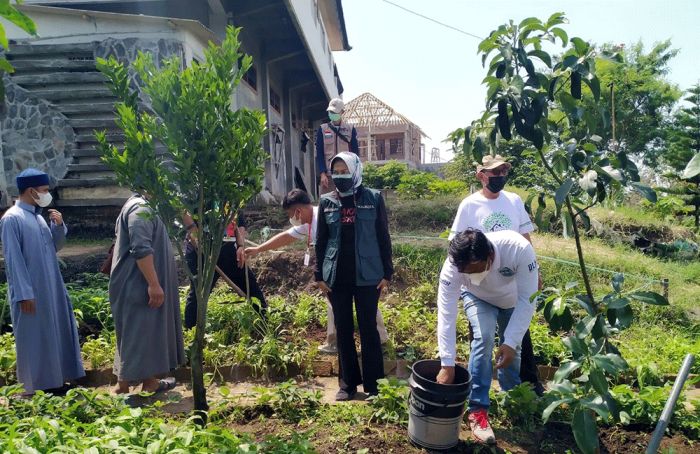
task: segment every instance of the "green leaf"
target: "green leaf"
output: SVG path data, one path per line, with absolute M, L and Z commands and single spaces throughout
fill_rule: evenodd
M 572 67 L 577 63 L 579 58 L 575 55 L 568 55 L 563 59 L 561 64 L 563 69 L 567 69 Z M 577 73 L 574 72 L 572 75 Z
M 629 299 L 625 298 L 616 298 L 611 300 L 607 303 L 608 309 L 620 309 L 625 307 L 629 305 L 630 303 Z
M 544 139 L 542 131 L 538 128 L 535 128 L 533 132 L 533 139 L 532 141 L 535 146 L 538 150 L 542 150 L 542 149 L 544 145 Z
M 592 386 L 599 395 L 604 395 L 608 392 L 609 386 L 607 381 L 601 369 L 596 367 L 592 367 L 589 372 L 589 380 Z
M 565 174 L 569 167 L 569 159 L 564 153 L 560 152 L 554 155 L 552 164 L 554 169 L 561 175 Z
M 624 282 L 624 274 L 622 273 L 615 273 L 613 276 L 611 281 L 613 289 L 617 292 L 621 292 L 622 286 Z
M 564 398 L 552 402 L 546 407 L 542 414 L 543 423 L 546 424 L 549 418 L 555 409 L 564 404 L 567 404 L 572 402 L 576 399 L 572 398 Z
M 536 57 L 542 61 L 548 68 L 551 68 L 552 64 L 551 60 L 551 56 L 546 52 L 541 50 L 533 50 L 529 52 L 528 51 L 527 55 Z
M 581 367 L 581 363 L 577 361 L 567 361 L 569 362 L 562 363 L 557 371 L 554 376 L 554 382 L 560 382 L 567 378 L 570 374 Z
M 580 321 L 576 326 L 576 331 L 577 337 L 581 339 L 585 339 L 591 332 L 596 322 L 597 318 L 589 315 Z
M 549 385 L 549 390 L 554 393 L 564 396 L 573 396 L 577 391 L 573 384 L 568 380 L 566 380 L 560 383 L 553 383 L 550 387 Z
M 566 47 L 568 43 L 568 35 L 563 29 L 556 27 L 551 29 L 551 33 L 562 41 L 562 47 Z
M 572 44 L 573 44 L 576 51 L 579 56 L 584 56 L 590 47 L 589 44 L 582 39 L 578 37 L 574 37 L 570 39 Z
M 700 153 L 696 153 L 694 157 L 690 160 L 685 168 L 681 177 L 683 179 L 689 179 L 694 177 L 700 174 Z
M 33 21 L 25 14 L 9 4 L 9 1 L 0 2 L 0 16 L 6 19 L 26 32 L 30 35 L 37 36 L 36 27 Z
M 586 355 L 589 353 L 589 348 L 585 341 L 575 336 L 568 336 L 562 341 L 567 348 L 574 353 L 579 356 Z
M 616 310 L 616 316 L 618 320 L 618 326 L 623 329 L 627 328 L 632 325 L 634 315 L 633 314 L 632 306 L 628 305 Z
M 596 102 L 598 102 L 600 98 L 600 83 L 597 77 L 594 76 L 590 78 L 588 77 L 582 79 L 588 86 L 592 93 Z
M 556 191 L 555 196 L 555 202 L 559 205 L 563 204 L 572 187 L 574 183 L 574 179 L 569 178 L 564 181 Z
M 593 361 L 597 367 L 613 375 L 616 375 L 623 370 L 627 369 L 628 365 L 621 356 L 613 353 L 608 353 L 604 355 L 599 354 L 592 357 Z
M 9 45 L 8 41 L 4 27 L 1 23 L 0 26 L 0 43 L 5 51 L 9 50 Z
M 661 306 L 665 306 L 669 305 L 668 300 L 663 296 L 655 292 L 647 291 L 638 291 L 627 294 L 629 297 L 637 301 L 643 302 L 643 303 Z
M 636 191 L 640 193 L 649 201 L 656 204 L 657 199 L 657 195 L 655 191 L 650 187 L 637 182 L 632 182 L 631 185 Z
M 580 400 L 580 404 L 584 407 L 594 411 L 602 418 L 606 421 L 610 415 L 608 410 L 607 405 L 604 400 L 601 396 L 592 396 L 590 397 L 586 397 Z
M 599 447 L 599 443 L 596 422 L 590 410 L 585 408 L 577 407 L 574 411 L 572 422 L 572 429 L 578 448 L 585 454 L 595 454 Z
M 559 101 L 562 107 L 567 114 L 571 115 L 575 115 L 578 105 L 576 99 L 569 94 L 565 91 L 561 91 L 559 94 Z
M 0 70 L 1 70 L 8 73 L 13 73 L 14 71 L 14 67 L 4 58 L 0 58 Z

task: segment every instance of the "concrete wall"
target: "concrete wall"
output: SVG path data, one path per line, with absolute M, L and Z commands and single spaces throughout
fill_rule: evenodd
M 322 84 L 328 98 L 339 97 L 334 71 L 334 61 L 318 5 L 316 0 L 285 0 L 292 14 L 298 31 L 306 47 L 307 51 L 312 57 L 314 68 Z
M 217 38 L 205 28 L 193 22 L 176 22 L 158 18 L 133 16 L 86 14 L 76 11 L 66 10 L 59 14 L 54 11 L 41 11 L 36 8 L 24 7 L 23 10 L 31 17 L 40 33 L 40 38 L 32 38 L 21 29 L 6 21 L 0 20 L 5 27 L 8 39 L 25 41 L 37 44 L 54 44 L 102 41 L 110 38 L 115 39 L 139 38 L 145 40 L 169 39 L 183 43 L 184 53 L 187 63 L 193 58 L 204 59 L 204 52 L 210 39 Z

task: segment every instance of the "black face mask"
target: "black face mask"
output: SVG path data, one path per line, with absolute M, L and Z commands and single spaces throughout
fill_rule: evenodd
M 486 187 L 490 192 L 496 193 L 500 192 L 505 186 L 507 180 L 507 176 L 492 176 L 488 178 L 488 183 Z
M 346 194 L 352 192 L 353 187 L 353 183 L 352 178 L 343 177 L 342 175 L 332 175 L 332 179 L 337 189 L 341 194 L 345 193 Z

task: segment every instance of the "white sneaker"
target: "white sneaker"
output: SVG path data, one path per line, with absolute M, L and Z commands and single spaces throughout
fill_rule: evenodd
M 488 421 L 488 413 L 486 409 L 481 409 L 469 413 L 468 419 L 472 435 L 476 440 L 483 443 L 492 444 L 496 443 L 495 435 Z
M 337 346 L 338 345 L 334 344 L 325 343 L 325 344 L 319 346 L 318 349 L 321 352 L 327 354 L 337 354 Z

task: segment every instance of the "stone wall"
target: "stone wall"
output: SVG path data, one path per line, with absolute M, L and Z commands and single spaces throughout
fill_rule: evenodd
M 64 177 L 71 161 L 71 153 L 75 135 L 66 117 L 44 100 L 35 98 L 26 90 L 13 83 L 10 77 L 4 76 L 6 91 L 5 103 L 0 113 L 1 141 L 1 152 L 4 178 L 0 178 L 2 197 L 1 206 L 7 206 L 8 192 L 12 197 L 17 195 L 15 180 L 16 175 L 28 167 L 33 167 L 48 173 L 54 181 Z
M 183 46 L 181 42 L 169 39 L 149 40 L 138 38 L 115 39 L 110 38 L 97 43 L 94 54 L 95 58 L 103 58 L 107 59 L 112 56 L 122 63 L 127 65 L 135 60 L 139 52 L 151 54 L 154 58 L 157 67 L 159 67 L 164 60 L 173 57 L 179 57 L 181 64 L 181 69 L 185 67 Z M 129 72 L 131 85 L 133 89 L 139 90 L 140 98 L 146 105 L 150 105 L 148 100 L 141 90 L 142 82 L 134 70 L 130 68 Z

